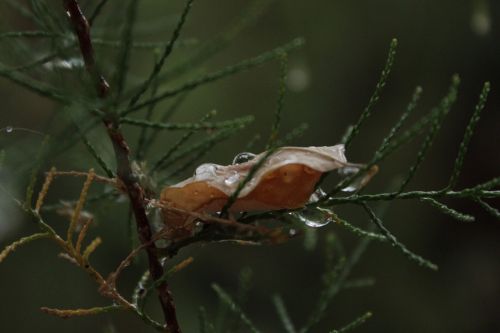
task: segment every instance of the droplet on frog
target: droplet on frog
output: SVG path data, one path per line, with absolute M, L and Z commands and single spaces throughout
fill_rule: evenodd
M 327 196 L 327 193 L 323 191 L 319 186 L 311 195 L 309 199 L 308 203 L 313 203 L 318 201 Z
M 319 208 L 306 208 L 300 211 L 289 213 L 307 226 L 315 228 L 322 227 L 332 222 L 333 220 L 329 210 L 317 207 Z
M 289 229 L 289 236 L 295 236 L 297 233 L 298 232 L 294 229 Z
M 216 175 L 217 167 L 215 164 L 207 163 L 201 165 L 197 167 L 194 174 L 198 179 L 202 179 L 211 178 Z
M 232 164 L 241 164 L 249 161 L 255 158 L 256 154 L 255 154 L 248 152 L 242 152 L 235 156 L 232 162 Z
M 7 126 L 5 129 L 6 133 L 12 133 L 14 129 L 12 126 Z
M 225 185 L 230 186 L 238 182 L 240 177 L 239 178 L 239 174 L 235 171 L 233 171 L 224 181 Z

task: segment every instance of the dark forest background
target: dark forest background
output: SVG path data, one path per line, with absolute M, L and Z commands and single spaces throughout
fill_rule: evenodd
M 365 162 L 405 107 L 416 84 L 424 88 L 422 100 L 412 119 L 422 115 L 445 94 L 453 73 L 459 73 L 462 81 L 458 99 L 421 170 L 410 185 L 409 189 L 436 189 L 446 184 L 465 127 L 485 80 L 491 81 L 492 92 L 467 156 L 459 187 L 471 186 L 497 176 L 499 168 L 500 82 L 500 2 L 483 0 L 384 0 L 374 1 L 319 0 L 315 1 L 275 1 L 256 23 L 244 31 L 224 50 L 203 65 L 203 69 L 213 70 L 263 52 L 298 36 L 305 37 L 306 45 L 290 55 L 288 85 L 282 128 L 285 133 L 305 121 L 311 128 L 293 144 L 322 146 L 338 144 L 346 127 L 355 121 L 368 101 L 382 69 L 391 38 L 398 37 L 399 47 L 394 68 L 380 102 L 347 153 L 348 160 Z M 438 264 L 441 270 L 434 272 L 419 267 L 386 244 L 373 243 L 353 273 L 353 277 L 371 277 L 376 281 L 373 287 L 342 291 L 328 310 L 328 315 L 313 331 L 324 332 L 347 323 L 369 309 L 375 314 L 358 332 L 428 332 L 487 333 L 500 331 L 500 264 L 500 224 L 471 201 L 450 201 L 452 207 L 477 216 L 476 223 L 459 223 L 420 201 L 400 201 L 392 204 L 385 217 L 385 223 L 409 248 Z M 181 252 L 178 259 L 194 255 L 195 263 L 172 279 L 172 286 L 184 332 L 197 332 L 196 309 L 203 304 L 211 315 L 215 313 L 218 301 L 209 284 L 216 282 L 232 293 L 236 293 L 239 274 L 246 266 L 253 270 L 252 286 L 245 309 L 263 332 L 282 332 L 271 298 L 275 292 L 282 295 L 294 320 L 302 324 L 318 294 L 324 261 L 322 247 L 324 235 L 330 231 L 336 232 L 348 249 L 357 239 L 332 223 L 318 231 L 318 247 L 311 251 L 304 250 L 303 239 L 297 238 L 283 245 L 251 247 L 222 244 L 192 247 Z M 92 306 L 104 302 L 86 275 L 56 257 L 56 249 L 51 243 L 40 241 L 22 248 L 0 265 L 0 332 L 146 332 L 142 322 L 124 313 L 63 320 L 39 312 L 39 306 L 68 307 Z M 217 147 L 200 162 L 228 163 L 258 131 L 266 136 L 272 124 L 277 95 L 279 66 L 274 62 L 192 91 L 173 120 L 193 121 L 212 109 L 217 109 L 219 119 L 230 119 L 240 115 L 254 114 L 257 120 L 237 136 Z M 0 83 L 1 114 L 0 128 L 9 125 L 50 132 L 46 126 L 56 107 L 50 102 L 2 79 Z M 128 213 L 125 204 L 103 204 L 92 207 L 104 242 L 94 257 L 95 266 L 107 271 L 129 251 L 125 223 Z M 195 3 L 182 37 L 202 41 L 222 30 L 238 17 L 249 1 L 200 0 Z M 141 1 L 138 21 L 146 23 L 136 32 L 138 40 L 161 41 L 168 37 L 184 2 Z M 404 174 L 419 149 L 417 140 L 380 165 L 380 173 L 366 189 L 367 193 L 385 190 L 395 176 Z M 0 199 L 0 243 L 2 247 L 34 229 L 29 220 L 5 198 Z M 52 162 L 60 169 L 86 170 L 93 162 L 82 145 Z M 1 147 L 36 147 L 41 139 L 22 132 L 0 135 Z M 58 181 L 50 198 L 75 198 L 81 185 L 79 181 Z M 149 53 L 138 53 L 131 62 L 133 75 L 148 73 L 153 56 Z M 30 30 L 30 24 L 0 4 L 0 10 L 18 30 Z M 363 225 L 367 220 L 359 211 L 342 208 L 337 212 L 354 224 Z M 120 288 L 132 288 L 141 271 L 137 265 L 125 272 Z M 113 13 L 108 10 L 98 21 L 99 30 L 113 29 Z M 151 155 L 159 154 L 178 135 L 165 133 Z M 16 177 L 16 165 L 7 163 L 1 178 Z M 180 60 L 191 51 L 189 45 L 175 51 L 174 60 Z M 65 223 L 62 218 L 53 215 L 52 224 Z M 81 1 L 84 7 L 92 8 L 96 1 Z M 264 138 L 253 150 L 260 152 L 265 144 Z M 25 151 L 19 151 L 17 160 L 24 158 Z M 129 129 L 130 135 L 137 136 L 135 129 Z

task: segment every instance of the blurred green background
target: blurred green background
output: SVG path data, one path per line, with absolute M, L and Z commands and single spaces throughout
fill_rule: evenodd
M 237 36 L 228 47 L 203 64 L 199 72 L 215 70 L 255 55 L 300 36 L 306 39 L 306 45 L 290 55 L 287 93 L 281 133 L 289 131 L 306 121 L 311 127 L 294 145 L 332 145 L 338 143 L 346 127 L 355 121 L 371 95 L 383 65 L 391 38 L 398 37 L 399 46 L 394 69 L 379 104 L 347 153 L 348 160 L 365 162 L 405 107 L 416 85 L 424 86 L 423 98 L 412 119 L 421 116 L 445 94 L 452 74 L 459 73 L 462 79 L 459 98 L 421 169 L 409 189 L 437 189 L 446 184 L 464 129 L 485 80 L 491 81 L 493 90 L 466 159 L 459 187 L 471 186 L 499 175 L 499 157 L 500 93 L 497 87 L 500 77 L 500 5 L 498 1 L 475 0 L 281 1 L 273 3 L 257 22 Z M 373 244 L 353 272 L 353 277 L 372 277 L 376 282 L 374 287 L 342 291 L 334 300 L 325 317 L 313 331 L 324 332 L 340 327 L 366 311 L 373 310 L 374 316 L 358 332 L 461 332 L 487 333 L 500 331 L 500 224 L 470 201 L 450 201 L 450 206 L 478 217 L 476 223 L 458 223 L 421 202 L 405 201 L 392 203 L 385 217 L 386 225 L 411 249 L 438 264 L 441 270 L 433 272 L 417 266 L 387 244 Z M 284 245 L 249 247 L 226 244 L 196 245 L 182 251 L 175 261 L 193 255 L 195 262 L 173 278 L 171 284 L 177 305 L 180 322 L 186 332 L 197 332 L 197 308 L 204 304 L 210 316 L 216 313 L 217 299 L 210 286 L 215 281 L 233 294 L 237 291 L 238 278 L 242 269 L 249 266 L 253 271 L 252 287 L 245 310 L 263 332 L 283 332 L 271 300 L 274 292 L 282 295 L 297 326 L 304 323 L 319 293 L 324 259 L 322 248 L 324 235 L 329 232 L 336 232 L 349 250 L 357 239 L 331 224 L 318 230 L 318 247 L 311 251 L 304 249 L 303 239 L 297 238 Z M 39 241 L 20 249 L 0 265 L 0 332 L 149 332 L 138 319 L 125 313 L 63 320 L 45 315 L 38 310 L 41 306 L 66 308 L 87 307 L 106 304 L 86 275 L 56 257 L 57 251 L 50 242 Z M 279 68 L 277 61 L 200 88 L 191 93 L 173 120 L 194 121 L 211 109 L 217 109 L 219 120 L 254 114 L 257 121 L 233 138 L 225 142 L 200 161 L 227 164 L 259 132 L 263 138 L 254 148 L 255 152 L 262 150 L 273 120 L 277 96 Z M 0 128 L 11 125 L 51 133 L 63 125 L 46 125 L 58 108 L 50 102 L 2 79 L 0 83 L 1 113 Z M 129 252 L 126 234 L 127 205 L 120 203 L 100 203 L 89 207 L 99 223 L 91 234 L 103 236 L 104 243 L 95 253 L 93 263 L 106 273 Z M 197 0 L 181 37 L 204 41 L 231 25 L 248 6 L 249 1 Z M 41 137 L 20 131 L 9 134 L 0 133 L 0 145 L 7 152 L 0 176 L 2 182 L 11 184 L 18 197 L 27 181 L 25 173 L 18 172 L 39 146 Z M 136 40 L 167 41 L 184 1 L 140 1 Z M 3 194 L 0 203 L 0 247 L 37 229 Z M 414 159 L 420 140 L 416 141 L 380 165 L 381 172 L 365 190 L 373 193 L 387 189 L 395 177 L 403 175 Z M 55 165 L 60 169 L 82 170 L 94 165 L 84 146 L 78 147 L 42 167 Z M 122 6 L 112 1 L 96 24 L 96 36 L 120 36 L 116 17 L 123 14 Z M 58 180 L 48 199 L 52 202 L 77 197 L 82 182 L 74 180 Z M 136 52 L 132 58 L 130 83 L 137 83 L 151 69 L 152 52 Z M 33 30 L 33 24 L 13 12 L 3 2 L 0 6 L 3 30 Z M 134 265 L 126 271 L 119 284 L 121 290 L 128 293 L 141 273 L 141 265 Z M 180 133 L 163 133 L 148 158 L 153 158 L 166 148 Z M 364 226 L 367 220 L 359 211 L 342 207 L 338 213 L 356 225 Z M 114 59 L 110 50 L 97 49 L 105 74 L 112 75 Z M 177 48 L 165 68 L 188 56 L 197 45 Z M 46 216 L 53 226 L 62 227 L 66 221 L 54 214 Z M 65 14 L 57 1 L 52 2 L 56 16 Z M 136 128 L 126 127 L 125 131 L 132 139 L 137 136 Z M 1 59 L 9 58 L 8 44 L 3 44 Z M 84 8 L 93 8 L 98 1 L 81 1 Z M 30 41 L 34 50 L 44 48 L 43 42 Z M 109 144 L 103 139 L 100 147 L 110 155 Z M 166 109 L 171 101 L 158 105 L 158 110 Z M 154 313 L 157 301 L 152 297 L 150 304 Z M 187 170 L 180 179 L 193 171 Z

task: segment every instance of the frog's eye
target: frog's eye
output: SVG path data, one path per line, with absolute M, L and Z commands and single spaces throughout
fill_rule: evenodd
M 269 156 L 251 179 L 240 192 L 235 202 L 231 207 L 231 211 L 245 212 L 300 208 L 308 201 L 314 191 L 316 184 L 323 173 L 348 166 L 344 153 L 344 145 L 337 145 L 329 147 L 282 147 Z M 198 167 L 193 177 L 187 179 L 177 184 L 163 189 L 160 200 L 165 207 L 172 207 L 191 212 L 197 212 L 208 213 L 220 211 L 231 194 L 235 192 L 240 182 L 244 180 L 253 166 L 265 156 L 265 151 L 242 163 L 225 166 L 213 164 L 204 164 Z M 163 214 L 166 225 L 173 227 L 180 227 L 186 223 L 187 217 L 181 213 L 164 208 Z

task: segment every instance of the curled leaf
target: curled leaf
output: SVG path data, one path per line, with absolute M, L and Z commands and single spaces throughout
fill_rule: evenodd
M 270 155 L 238 194 L 236 200 L 229 210 L 236 212 L 263 211 L 300 208 L 306 204 L 314 191 L 316 185 L 323 173 L 350 166 L 345 157 L 343 145 L 320 147 L 282 147 Z M 220 211 L 229 198 L 235 191 L 251 170 L 267 154 L 264 152 L 243 163 L 225 166 L 214 164 L 203 164 L 197 168 L 194 176 L 174 185 L 162 189 L 160 200 L 165 207 L 163 214 L 166 225 L 172 227 L 181 228 L 189 222 L 188 216 L 177 211 L 168 210 L 168 207 L 178 208 L 187 211 L 210 213 Z

